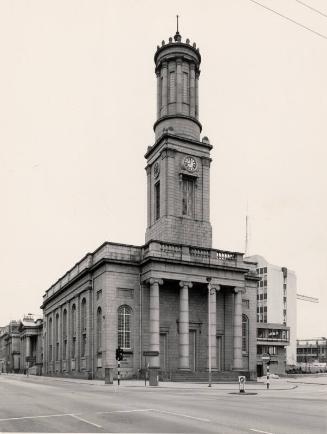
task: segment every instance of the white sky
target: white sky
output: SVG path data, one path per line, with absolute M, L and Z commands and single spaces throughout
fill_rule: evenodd
M 0 231 L 1 249 L 0 326 L 29 312 L 38 314 L 44 291 L 86 253 L 106 241 L 143 245 L 146 222 L 146 184 L 144 152 L 154 141 L 153 129 L 156 109 L 156 86 L 153 57 L 157 45 L 175 33 L 175 14 L 180 13 L 180 30 L 184 42 L 187 37 L 196 42 L 202 55 L 200 86 L 200 119 L 203 129 L 213 145 L 211 173 L 211 220 L 213 227 L 213 247 L 244 252 L 246 204 L 248 200 L 251 230 L 249 254 L 262 254 L 269 262 L 294 269 L 297 274 L 299 292 L 320 298 L 319 305 L 298 301 L 298 338 L 327 336 L 326 308 L 327 304 L 326 264 L 327 180 L 326 83 L 327 71 L 326 48 L 327 40 L 294 24 L 248 0 L 154 1 L 11 0 L 0 2 L 0 194 L 2 207 Z M 263 4 L 327 36 L 327 18 L 293 0 L 259 0 Z M 306 0 L 307 4 L 327 14 L 327 3 L 323 0 Z

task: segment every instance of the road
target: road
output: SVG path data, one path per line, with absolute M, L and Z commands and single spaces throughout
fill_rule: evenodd
M 1 374 L 0 379 L 0 432 L 77 432 L 164 433 L 197 433 L 236 434 L 240 433 L 303 434 L 326 434 L 327 430 L 326 412 L 327 408 L 327 385 L 278 382 L 279 388 L 266 390 L 263 384 L 247 386 L 247 391 L 253 395 L 234 394 L 237 390 L 236 385 L 214 385 L 210 389 L 204 385 L 174 385 L 157 388 L 144 387 L 141 383 L 125 383 L 120 388 L 100 382 L 92 382 L 39 377 Z

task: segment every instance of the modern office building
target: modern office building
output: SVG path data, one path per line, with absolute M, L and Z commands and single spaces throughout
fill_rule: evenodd
M 271 264 L 263 257 L 258 255 L 254 255 L 246 258 L 246 260 L 257 262 L 257 272 L 260 279 L 257 291 L 257 331 L 258 375 L 265 372 L 265 366 L 261 360 L 261 355 L 266 352 L 269 352 L 271 356 L 271 371 L 277 373 L 285 373 L 285 370 L 296 365 L 296 276 L 294 272 L 285 267 L 282 267 Z
M 302 364 L 327 363 L 327 340 L 324 336 L 320 338 L 316 338 L 306 339 L 297 340 L 297 363 Z

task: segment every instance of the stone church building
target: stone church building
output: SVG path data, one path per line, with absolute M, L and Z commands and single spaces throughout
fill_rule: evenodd
M 43 370 L 45 375 L 62 375 L 104 379 L 105 373 L 111 378 L 116 375 L 115 349 L 120 345 L 125 355 L 121 367 L 123 377 L 136 377 L 147 363 L 151 371 L 165 379 L 206 378 L 211 367 L 213 381 L 235 378 L 241 371 L 253 379 L 256 375 L 256 292 L 258 279 L 255 272 L 255 264 L 244 261 L 242 253 L 212 249 L 212 232 L 210 220 L 210 153 L 212 146 L 206 137 L 200 138 L 202 126 L 199 120 L 199 84 L 201 56 L 198 48 L 188 40 L 184 43 L 178 31 L 176 35 L 157 49 L 154 58 L 157 83 L 157 119 L 154 125 L 155 143 L 146 151 L 147 203 L 147 224 L 144 246 L 136 246 L 106 242 L 95 251 L 88 254 L 44 293 L 42 308 L 44 313 L 44 341 Z M 144 357 L 143 351 L 157 351 L 159 356 Z

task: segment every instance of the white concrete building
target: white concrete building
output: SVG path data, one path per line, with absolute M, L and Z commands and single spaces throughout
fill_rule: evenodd
M 281 324 L 289 327 L 289 344 L 286 349 L 286 365 L 296 365 L 296 347 L 297 325 L 297 316 L 296 312 L 297 306 L 296 301 L 297 285 L 295 272 L 287 268 L 268 263 L 266 259 L 259 255 L 253 255 L 245 259 L 257 263 L 257 272 L 261 279 L 258 285 L 257 302 L 257 323 L 264 323 Z

